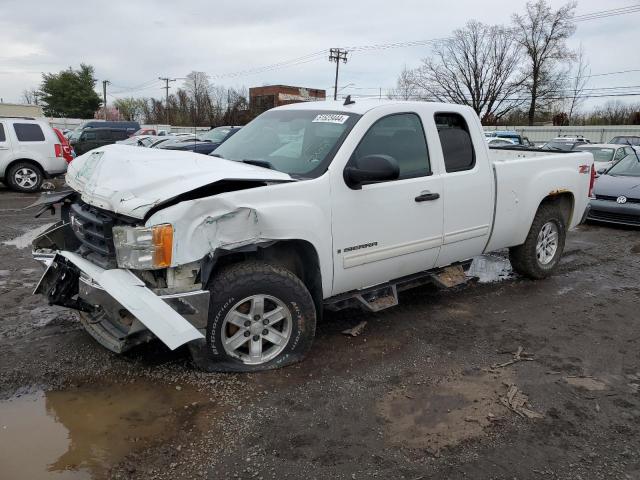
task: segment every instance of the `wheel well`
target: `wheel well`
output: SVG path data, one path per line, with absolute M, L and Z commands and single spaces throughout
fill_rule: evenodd
M 322 283 L 319 259 L 316 251 L 311 243 L 301 240 L 282 240 L 260 245 L 252 245 L 235 250 L 217 251 L 215 257 L 215 263 L 206 278 L 202 279 L 204 283 L 221 269 L 226 266 L 248 260 L 259 260 L 286 268 L 300 278 L 311 294 L 316 308 L 318 319 L 322 318 L 322 308 L 323 302 Z
M 540 204 L 539 208 L 543 205 L 549 205 L 549 204 L 558 206 L 563 213 L 567 228 L 568 228 L 573 217 L 575 200 L 573 194 L 570 192 L 553 192 L 543 199 Z
M 20 159 L 16 159 L 12 161 L 6 166 L 4 175 L 7 176 L 7 172 L 16 164 L 20 162 L 23 162 L 28 163 L 32 165 L 37 168 L 43 176 L 44 177 L 45 175 L 44 170 L 40 164 L 36 161 L 31 159 L 22 158 Z

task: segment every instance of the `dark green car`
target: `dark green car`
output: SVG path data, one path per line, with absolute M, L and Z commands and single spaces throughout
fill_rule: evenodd
M 126 130 L 110 128 L 91 128 L 84 130 L 76 141 L 71 140 L 71 144 L 75 151 L 76 155 L 81 155 L 93 149 L 106 145 L 112 144 L 118 141 L 127 139 L 130 135 Z

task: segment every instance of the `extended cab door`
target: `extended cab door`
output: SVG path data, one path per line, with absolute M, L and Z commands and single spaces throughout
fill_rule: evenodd
M 494 186 L 493 172 L 487 156 L 488 152 L 478 117 L 469 109 L 459 109 L 455 111 L 443 111 L 435 112 L 431 120 L 438 132 L 439 142 L 432 150 L 434 158 L 439 158 L 444 167 L 442 176 L 444 201 L 443 245 L 436 265 L 441 266 L 468 259 L 483 253 L 491 231 L 494 208 Z
M 333 295 L 374 285 L 435 267 L 442 240 L 443 203 L 441 178 L 434 172 L 421 115 L 415 111 L 385 115 L 372 113 L 375 109 L 360 120 L 350 135 L 350 139 L 362 139 L 346 155 L 351 154 L 346 163 L 330 169 L 334 260 Z M 400 179 L 364 185 L 359 188 L 349 188 L 344 179 L 344 169 L 366 155 L 388 155 L 399 164 Z

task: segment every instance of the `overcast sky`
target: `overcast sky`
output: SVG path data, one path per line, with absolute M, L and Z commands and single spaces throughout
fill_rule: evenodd
M 328 48 L 419 40 L 444 37 L 471 19 L 494 24 L 509 24 L 511 13 L 524 10 L 525 1 L 494 0 L 411 1 L 407 0 L 354 2 L 329 0 L 314 2 L 271 0 L 262 1 L 186 0 L 181 1 L 109 0 L 105 2 L 82 1 L 0 0 L 0 96 L 6 102 L 21 102 L 22 90 L 39 86 L 42 72 L 52 72 L 84 62 L 94 66 L 97 78 L 111 80 L 109 101 L 122 96 L 163 96 L 159 76 L 183 77 L 191 70 L 207 72 L 215 83 L 231 86 L 258 86 L 268 84 L 281 84 L 330 89 L 333 83 L 334 67 L 325 56 L 307 57 L 304 63 L 254 74 L 219 78 L 214 76 L 248 70 L 304 56 Z M 581 42 L 595 74 L 640 68 L 639 43 L 640 13 L 580 22 L 570 45 L 576 48 Z M 342 93 L 373 94 L 394 86 L 397 75 L 404 65 L 414 67 L 429 52 L 426 46 L 351 53 L 347 65 L 341 65 L 340 86 L 353 84 Z M 640 72 L 591 78 L 589 88 L 640 84 Z M 616 0 L 579 0 L 577 15 L 633 5 L 639 2 Z M 551 0 L 552 5 L 557 7 L 566 2 Z M 604 103 L 605 98 L 589 102 Z

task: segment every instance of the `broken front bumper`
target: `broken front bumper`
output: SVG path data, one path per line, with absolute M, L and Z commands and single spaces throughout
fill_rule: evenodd
M 193 340 L 204 338 L 208 318 L 209 292 L 202 290 L 162 295 L 154 292 L 129 270 L 121 269 L 103 269 L 74 253 L 65 251 L 52 252 L 35 250 L 34 257 L 49 265 L 33 293 L 47 296 L 50 304 L 62 305 L 83 312 L 83 323 L 89 332 L 104 346 L 119 353 L 139 342 L 147 328 L 172 350 Z

